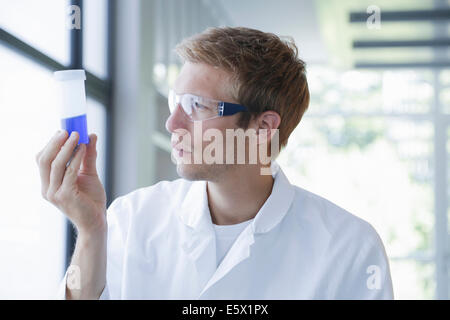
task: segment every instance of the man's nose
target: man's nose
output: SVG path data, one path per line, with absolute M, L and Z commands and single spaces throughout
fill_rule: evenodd
M 189 118 L 180 105 L 177 105 L 173 113 L 170 114 L 166 122 L 166 130 L 170 133 L 174 133 L 176 129 L 182 128 L 183 129 L 187 129 Z

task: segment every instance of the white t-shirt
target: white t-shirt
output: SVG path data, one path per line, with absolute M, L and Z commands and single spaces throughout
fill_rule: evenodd
M 217 267 L 219 265 L 237 238 L 242 232 L 246 227 L 249 224 L 254 220 L 252 219 L 236 224 L 230 225 L 219 225 L 213 224 L 215 232 L 216 238 L 216 249 Z

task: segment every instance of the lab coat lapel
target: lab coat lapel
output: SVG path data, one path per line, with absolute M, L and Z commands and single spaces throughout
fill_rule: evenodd
M 241 262 L 246 259 L 250 256 L 251 246 L 254 242 L 254 236 L 251 224 L 239 235 L 235 242 L 215 272 L 201 292 L 200 296 L 202 295 L 212 286 L 229 272 L 237 265 Z
M 182 248 L 194 264 L 196 269 L 200 288 L 205 286 L 216 270 L 216 255 L 215 236 L 207 201 L 206 186 L 206 181 L 194 181 L 182 204 L 179 216 L 185 226 L 182 233 Z
M 216 270 L 216 253 L 215 240 L 214 235 L 204 234 L 198 232 L 196 233 L 192 233 L 190 237 L 183 242 L 182 246 L 184 250 L 194 264 L 197 273 L 197 277 L 199 280 L 199 288 L 204 288 Z

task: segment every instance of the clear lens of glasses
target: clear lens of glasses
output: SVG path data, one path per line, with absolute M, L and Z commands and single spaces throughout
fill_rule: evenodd
M 173 113 L 178 105 L 180 105 L 185 113 L 189 116 L 191 120 L 196 121 L 200 120 L 204 120 L 217 117 L 219 108 L 219 101 L 214 100 L 197 96 L 190 94 L 186 94 L 178 95 L 172 90 L 170 90 L 168 98 L 168 102 L 169 108 L 171 113 Z

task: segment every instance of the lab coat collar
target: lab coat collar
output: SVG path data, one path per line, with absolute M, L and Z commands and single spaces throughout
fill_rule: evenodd
M 203 230 L 209 226 L 210 224 L 212 229 L 212 221 L 210 213 L 208 204 L 207 191 L 206 187 L 207 187 L 206 181 L 194 181 L 191 186 L 187 193 L 181 206 L 180 215 L 181 220 L 189 227 L 195 230 Z
M 269 231 L 277 225 L 283 218 L 290 207 L 293 200 L 295 191 L 293 186 L 292 186 L 276 161 L 272 161 L 271 169 L 274 180 L 272 191 L 270 195 L 255 217 L 251 225 L 252 232 L 257 233 L 264 233 Z M 181 220 L 189 227 L 197 231 L 212 230 L 212 221 L 209 209 L 207 196 L 206 181 L 194 181 L 189 189 L 181 206 L 180 215 Z
M 252 225 L 255 233 L 266 233 L 275 227 L 284 217 L 288 211 L 293 201 L 295 191 L 293 186 L 292 186 L 277 162 L 273 161 L 271 166 L 272 174 L 274 178 L 274 182 L 271 194 L 265 202 L 255 217 Z

